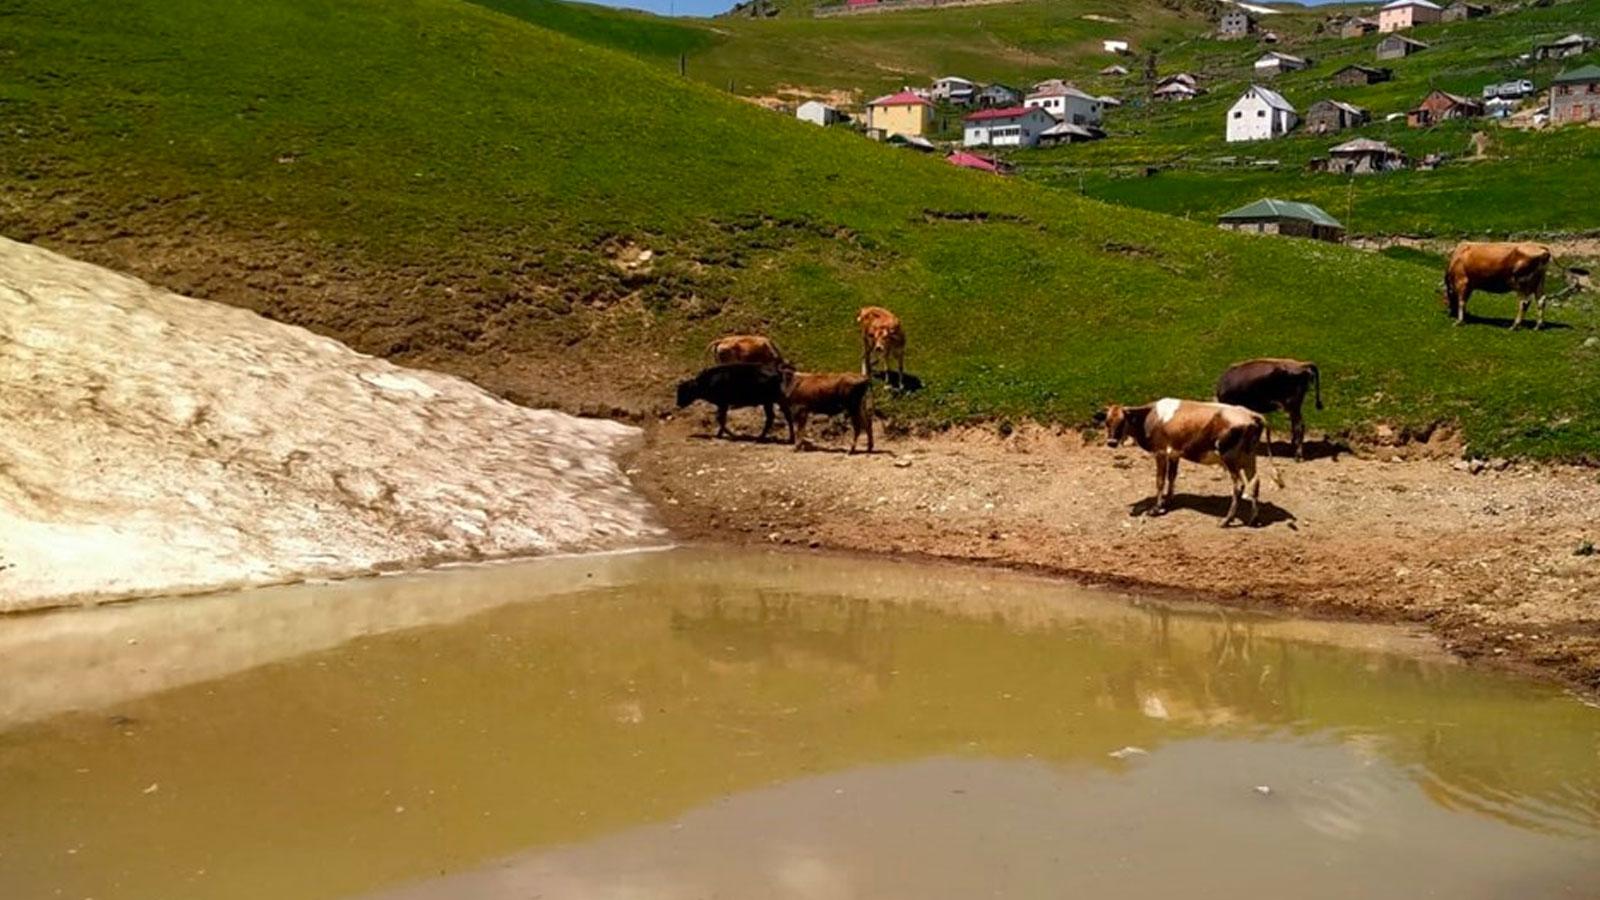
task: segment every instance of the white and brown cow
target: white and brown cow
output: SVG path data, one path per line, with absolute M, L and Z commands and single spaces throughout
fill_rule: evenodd
M 1134 407 L 1111 406 L 1099 415 L 1106 427 L 1109 446 L 1116 447 L 1129 438 L 1153 456 L 1156 464 L 1156 493 L 1151 515 L 1165 512 L 1173 494 L 1179 461 L 1222 465 L 1232 481 L 1232 502 L 1221 524 L 1225 528 L 1237 515 L 1240 498 L 1249 491 L 1252 509 L 1248 524 L 1256 523 L 1259 513 L 1259 479 L 1256 472 L 1256 453 L 1264 438 L 1267 455 L 1271 461 L 1270 428 L 1263 416 L 1242 407 L 1219 403 L 1165 398 L 1150 404 Z M 1274 464 L 1273 476 L 1281 488 L 1283 482 Z

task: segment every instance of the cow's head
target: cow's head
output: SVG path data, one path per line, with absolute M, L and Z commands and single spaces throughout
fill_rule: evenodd
M 1124 409 L 1119 405 L 1113 404 L 1096 415 L 1096 421 L 1104 424 L 1107 434 L 1107 442 L 1109 447 L 1114 448 L 1119 447 L 1127 435 L 1127 418 Z
M 678 408 L 685 408 L 699 398 L 699 384 L 697 379 L 689 379 L 678 383 L 676 398 Z

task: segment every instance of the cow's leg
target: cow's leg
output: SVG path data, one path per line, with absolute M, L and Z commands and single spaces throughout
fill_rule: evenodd
M 864 402 L 852 409 L 850 413 L 853 431 L 851 448 L 850 452 L 854 454 L 857 440 L 862 433 L 866 433 L 867 441 L 867 453 L 873 453 L 873 435 L 871 417 Z
M 1525 313 L 1530 303 L 1530 297 L 1526 294 L 1519 290 L 1517 294 L 1518 303 L 1516 316 L 1509 330 L 1516 330 L 1523 322 Z
M 786 402 L 781 408 L 783 413 L 788 430 L 789 441 L 792 445 L 796 439 L 795 419 L 794 412 Z
M 1245 489 L 1249 491 L 1251 495 L 1252 512 L 1248 524 L 1253 526 L 1257 523 L 1259 516 L 1259 502 L 1260 482 L 1256 467 L 1256 458 L 1253 451 L 1246 453 L 1243 459 L 1243 472 L 1245 476 Z
M 1167 460 L 1160 452 L 1154 455 L 1156 471 L 1156 486 L 1153 504 L 1146 514 L 1153 516 L 1162 514 L 1165 510 L 1165 488 L 1167 468 Z
M 1547 295 L 1541 291 L 1538 296 L 1538 308 L 1537 317 L 1534 330 L 1541 330 L 1544 323 L 1547 300 Z
M 1176 478 L 1179 466 L 1179 457 L 1173 455 L 1167 462 L 1165 477 L 1165 485 L 1166 507 L 1170 509 L 1174 493 Z
M 1303 461 L 1303 449 L 1305 426 L 1302 410 L 1303 395 L 1285 406 L 1291 422 L 1291 437 L 1293 453 L 1297 461 Z
M 1226 515 L 1220 524 L 1225 528 L 1230 524 L 1237 514 L 1238 506 L 1243 490 L 1239 471 L 1235 462 L 1225 456 L 1221 462 L 1230 477 L 1231 487 L 1231 503 Z
M 716 418 L 718 426 L 716 437 L 732 437 L 727 427 L 728 406 L 724 405 L 718 405 L 716 414 Z
M 1457 292 L 1459 300 L 1457 307 L 1457 325 L 1463 325 L 1466 317 L 1467 303 L 1472 291 L 1471 283 L 1463 285 L 1458 285 Z
M 898 388 L 903 391 L 906 389 L 905 370 L 905 349 L 903 345 L 899 349 L 897 356 Z
M 862 374 L 870 379 L 872 375 L 871 361 L 872 355 L 873 345 L 871 337 L 863 331 L 862 368 Z
M 763 407 L 765 418 L 764 424 L 758 440 L 765 441 L 775 421 L 775 417 L 774 408 L 772 403 L 765 403 Z
M 802 407 L 794 411 L 792 432 L 794 448 L 797 452 L 802 450 L 806 441 L 804 432 L 810 412 Z

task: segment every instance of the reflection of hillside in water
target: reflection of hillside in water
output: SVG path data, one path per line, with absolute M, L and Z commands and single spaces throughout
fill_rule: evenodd
M 864 685 L 881 691 L 888 687 L 893 675 L 893 636 L 886 616 L 874 613 L 868 600 L 845 598 L 809 598 L 802 594 L 759 590 L 752 599 L 744 592 L 716 590 L 697 605 L 675 607 L 670 614 L 670 630 L 714 664 L 733 666 L 777 666 L 789 669 L 825 668 L 860 676 Z

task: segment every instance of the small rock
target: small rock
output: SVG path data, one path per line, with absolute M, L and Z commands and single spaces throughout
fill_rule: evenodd
M 142 793 L 148 795 L 158 792 L 159 788 L 159 783 L 153 783 L 143 789 Z
M 1600 337 L 1591 336 L 1582 341 L 1582 346 L 1586 348 L 1591 348 L 1600 345 Z
M 1468 470 L 1470 473 L 1475 475 L 1480 473 L 1485 468 L 1485 462 L 1481 459 L 1474 459 L 1468 462 Z
M 1272 793 L 1271 787 L 1267 785 L 1257 785 L 1254 789 L 1257 793 L 1264 796 L 1269 795 Z
M 894 461 L 894 466 L 900 468 L 908 468 L 912 466 L 912 460 L 902 458 Z
M 1464 472 L 1469 471 L 1471 464 L 1469 460 L 1458 460 L 1451 465 L 1455 470 Z
M 1596 551 L 1595 543 L 1586 540 L 1581 542 L 1573 552 L 1574 556 L 1586 557 L 1595 555 Z
M 1501 457 L 1497 457 L 1490 460 L 1486 465 L 1496 471 L 1503 471 L 1510 467 L 1511 463 L 1509 459 Z
M 1118 759 L 1125 759 L 1137 756 L 1147 755 L 1147 751 L 1142 748 L 1130 745 L 1109 753 L 1110 757 Z

